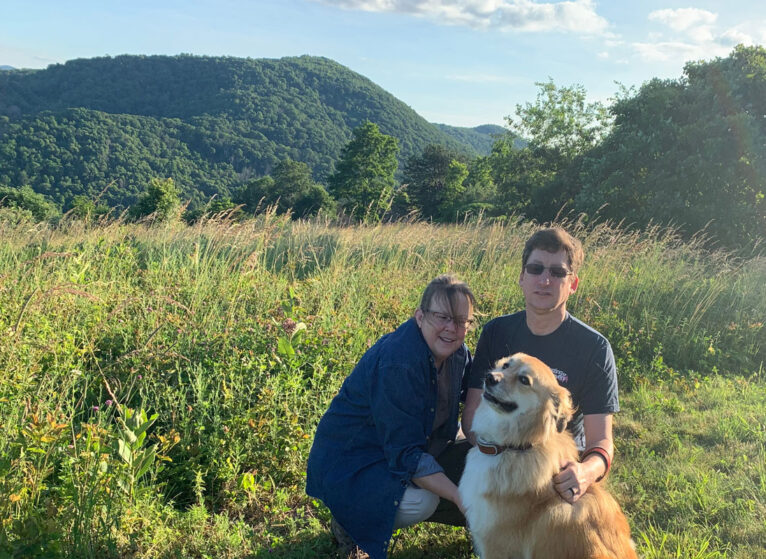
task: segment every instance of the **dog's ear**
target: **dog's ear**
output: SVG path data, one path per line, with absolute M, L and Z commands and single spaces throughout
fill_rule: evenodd
M 553 416 L 556 423 L 556 428 L 559 433 L 563 432 L 572 416 L 573 412 L 570 393 L 565 389 L 561 388 L 558 392 L 552 392 L 551 397 L 554 409 L 554 413 Z

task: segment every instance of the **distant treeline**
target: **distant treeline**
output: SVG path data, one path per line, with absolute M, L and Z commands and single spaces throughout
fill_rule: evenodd
M 462 129 L 427 123 L 411 109 L 363 77 L 327 59 L 307 57 L 267 60 L 197 57 L 122 57 L 72 61 L 43 70 L 0 73 L 0 135 L 0 184 L 15 189 L 30 185 L 23 195 L 0 194 L 7 206 L 38 193 L 61 210 L 87 215 L 129 205 L 136 216 L 152 210 L 159 201 L 189 200 L 187 220 L 237 206 L 241 216 L 272 207 L 297 217 L 338 212 L 360 219 L 379 220 L 415 214 L 436 221 L 455 221 L 478 215 L 498 219 L 517 214 L 544 222 L 564 213 L 582 214 L 584 219 L 608 219 L 639 227 L 652 223 L 671 223 L 690 236 L 702 230 L 721 247 L 754 247 L 766 234 L 766 52 L 762 47 L 736 47 L 728 58 L 688 63 L 678 80 L 651 80 L 638 89 L 623 89 L 610 107 L 587 102 L 584 88 L 542 83 L 536 101 L 518 106 L 505 131 L 497 126 Z

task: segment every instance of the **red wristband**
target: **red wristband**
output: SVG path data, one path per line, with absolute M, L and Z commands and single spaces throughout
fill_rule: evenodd
M 596 479 L 597 482 L 601 481 L 607 474 L 611 467 L 611 457 L 607 450 L 599 446 L 595 446 L 585 450 L 582 456 L 581 462 L 585 460 L 589 455 L 595 454 L 599 456 L 604 462 L 606 467 L 605 471 L 603 475 Z

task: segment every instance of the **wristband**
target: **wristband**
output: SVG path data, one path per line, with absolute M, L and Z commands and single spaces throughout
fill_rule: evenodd
M 606 468 L 604 473 L 600 477 L 596 479 L 596 483 L 600 481 L 606 476 L 609 471 L 611 467 L 611 457 L 606 449 L 596 446 L 588 449 L 584 452 L 582 457 L 581 462 L 585 460 L 589 456 L 595 454 L 599 456 L 604 462 Z

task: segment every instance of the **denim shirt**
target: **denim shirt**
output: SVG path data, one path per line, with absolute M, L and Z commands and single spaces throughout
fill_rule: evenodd
M 444 471 L 432 456 L 425 451 L 431 436 L 437 402 L 437 373 L 432 355 L 414 319 L 410 319 L 394 331 L 382 337 L 365 354 L 345 381 L 318 425 L 308 461 L 306 491 L 308 495 L 322 500 L 334 516 L 360 547 L 374 559 L 385 559 L 399 502 L 411 479 Z M 470 354 L 464 344 L 446 363 L 452 379 L 449 419 L 438 435 L 454 440 L 458 427 L 458 399 L 465 394 L 464 376 L 470 365 Z

